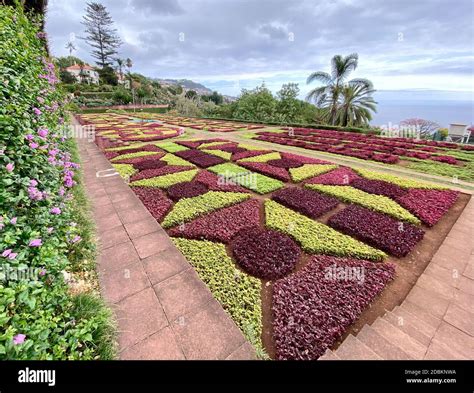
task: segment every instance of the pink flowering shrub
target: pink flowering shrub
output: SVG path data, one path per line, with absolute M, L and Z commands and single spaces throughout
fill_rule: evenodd
M 256 227 L 241 230 L 232 240 L 230 245 L 232 252 L 237 264 L 247 273 L 259 278 L 267 280 L 274 280 L 285 276 L 294 270 L 301 254 L 301 250 L 294 240 L 288 236 L 277 231 Z
M 397 199 L 397 202 L 412 213 L 429 226 L 435 225 L 456 201 L 460 192 L 449 190 L 410 189 L 407 193 Z
M 349 326 L 355 322 L 363 311 L 394 277 L 395 273 L 394 265 L 387 263 L 375 263 L 362 260 L 324 256 L 317 255 L 311 258 L 307 265 L 297 272 L 275 282 L 273 288 L 273 329 L 275 341 L 276 359 L 281 360 L 316 360 L 341 337 Z
M 397 257 L 403 257 L 407 255 L 424 236 L 424 231 L 420 228 L 412 224 L 404 223 L 390 217 L 356 205 L 350 205 L 350 206 L 330 217 L 328 225 L 344 233 L 354 237 L 370 245 L 387 252 Z

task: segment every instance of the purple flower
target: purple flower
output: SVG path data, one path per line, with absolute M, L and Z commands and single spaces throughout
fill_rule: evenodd
M 47 37 L 47 33 L 42 31 L 40 32 L 39 32 L 36 34 L 37 38 L 41 39 L 45 39 Z
M 65 192 L 65 191 L 64 187 L 60 187 L 59 191 L 59 195 L 62 196 L 64 196 Z
M 50 212 L 50 213 L 54 215 L 58 215 L 61 214 L 61 209 L 57 207 L 55 207 L 51 209 Z
M 33 142 L 29 144 L 30 148 L 34 149 L 38 148 L 39 145 L 37 144 L 39 143 Z
M 35 115 L 40 116 L 42 114 L 41 110 L 35 107 L 34 109 L 33 107 L 33 111 Z
M 43 268 L 39 271 L 39 276 L 43 277 L 44 275 L 45 277 L 46 271 L 46 270 L 47 269 Z
M 17 217 L 13 217 L 10 221 L 10 222 L 12 225 L 16 225 L 17 221 Z
M 14 164 L 10 163 L 9 162 L 6 166 L 6 168 L 8 172 L 12 172 L 14 168 Z
M 25 138 L 29 141 L 33 140 L 34 138 L 35 137 L 31 134 L 27 134 Z
M 38 134 L 41 138 L 45 138 L 48 134 L 48 130 L 43 128 L 42 128 L 38 130 Z
M 42 104 L 45 102 L 44 98 L 42 97 L 37 97 L 38 102 Z
M 29 244 L 30 247 L 40 247 L 42 244 L 42 240 L 40 239 L 34 239 L 30 241 Z
M 12 253 L 12 249 L 6 249 L 6 251 L 5 249 L 1 255 L 6 258 L 7 257 Z
M 18 345 L 23 343 L 25 341 L 26 337 L 26 335 L 22 334 L 18 334 L 13 337 L 13 341 L 14 345 Z
M 38 183 L 36 180 L 32 179 L 31 179 L 29 183 L 31 187 L 35 187 L 39 184 Z
M 13 252 L 9 254 L 8 259 L 12 260 L 15 259 L 18 254 L 17 253 L 13 253 Z
M 73 244 L 79 242 L 82 238 L 78 235 L 76 235 L 71 241 Z

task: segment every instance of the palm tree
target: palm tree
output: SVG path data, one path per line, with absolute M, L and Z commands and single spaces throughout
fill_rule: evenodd
M 331 60 L 331 73 L 320 71 L 315 72 L 309 75 L 307 79 L 307 84 L 317 81 L 323 83 L 323 86 L 318 87 L 310 91 L 307 97 L 307 100 L 314 100 L 317 106 L 329 103 L 329 123 L 334 125 L 336 121 L 338 100 L 345 82 L 350 73 L 357 68 L 358 62 L 358 53 L 354 53 L 347 56 L 335 55 Z M 350 82 L 356 82 L 361 80 L 354 79 Z
M 65 47 L 69 50 L 69 54 L 70 58 L 72 56 L 72 52 L 76 50 L 76 48 L 73 42 L 72 41 L 68 41 L 68 42 Z
M 116 58 L 115 60 L 117 64 L 119 72 L 120 79 L 122 82 L 123 77 L 123 73 L 122 71 L 125 64 L 126 60 L 120 58 Z
M 373 99 L 372 95 L 375 91 L 372 84 L 369 80 L 359 79 L 355 81 L 350 81 L 341 88 L 339 100 L 339 105 L 336 119 L 338 124 L 344 127 L 347 126 L 359 126 L 366 125 L 372 118 L 371 111 L 376 113 L 376 106 L 377 102 Z

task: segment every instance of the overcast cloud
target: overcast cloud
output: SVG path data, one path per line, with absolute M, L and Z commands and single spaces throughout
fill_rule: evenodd
M 369 0 L 338 0 L 316 1 L 279 0 L 102 0 L 108 9 L 124 42 L 120 55 L 133 59 L 134 71 L 151 77 L 168 78 L 188 78 L 216 89 L 225 94 L 237 95 L 242 87 L 251 88 L 263 81 L 275 92 L 285 82 L 299 82 L 303 94 L 308 88 L 304 82 L 310 71 L 329 70 L 329 60 L 335 54 L 348 54 L 354 52 L 359 54 L 359 67 L 353 76 L 370 78 L 378 89 L 425 89 L 474 91 L 474 61 L 473 2 L 469 0 L 396 0 L 391 1 Z M 66 44 L 71 34 L 76 36 L 76 55 L 92 63 L 87 44 L 77 38 L 84 32 L 81 22 L 86 4 L 86 0 L 49 0 L 47 29 L 53 54 L 57 56 L 67 55 Z

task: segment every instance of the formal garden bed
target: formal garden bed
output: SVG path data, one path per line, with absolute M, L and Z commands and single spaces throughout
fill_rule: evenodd
M 251 137 L 257 140 L 265 141 L 287 146 L 292 146 L 317 151 L 377 162 L 385 164 L 400 165 L 416 170 L 442 176 L 447 176 L 469 181 L 474 181 L 474 146 L 420 139 L 382 137 L 377 135 L 327 130 L 296 128 L 294 129 L 287 129 L 264 131 L 258 131 Z
M 328 161 L 272 150 L 219 138 L 181 139 L 159 143 L 118 145 L 104 149 L 104 153 L 172 239 L 260 355 L 276 359 L 316 359 L 358 324 L 371 321 L 388 305 L 393 307 L 401 302 L 443 240 L 471 196 L 441 186 L 366 170 L 337 165 Z

